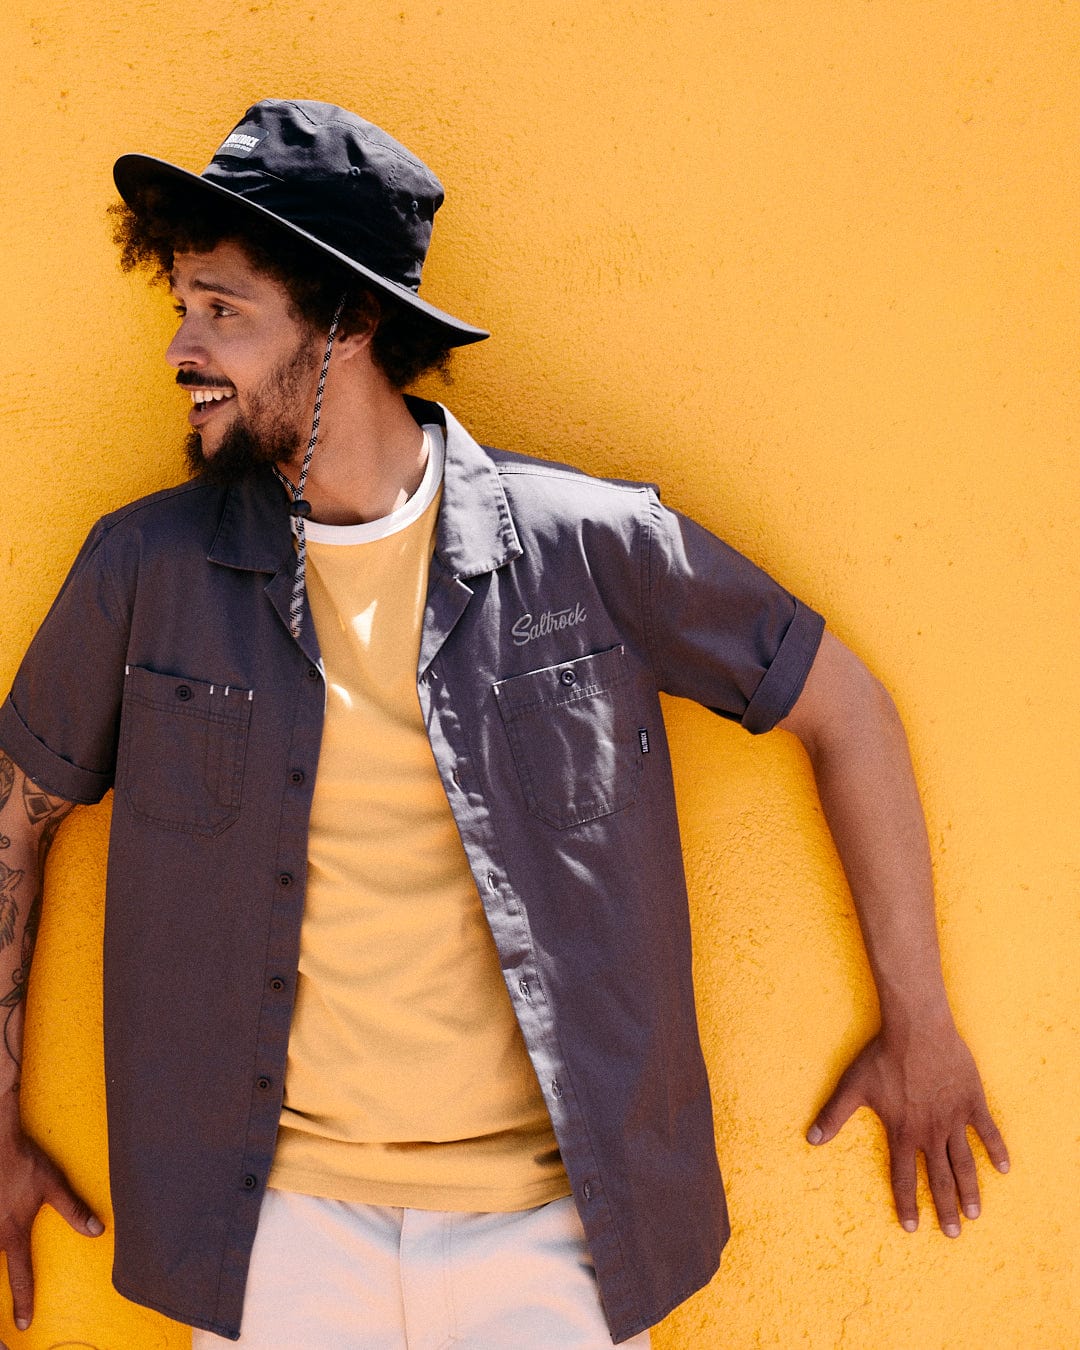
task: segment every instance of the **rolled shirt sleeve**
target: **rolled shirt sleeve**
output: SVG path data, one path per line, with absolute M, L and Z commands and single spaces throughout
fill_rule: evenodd
M 113 783 L 120 704 L 122 696 L 127 632 L 107 558 L 108 531 L 100 521 L 87 538 L 50 610 L 28 650 L 0 712 L 0 745 L 30 778 L 51 793 L 73 802 L 97 803 Z
M 763 570 L 689 518 L 666 507 L 654 495 L 648 567 L 648 616 L 650 647 L 660 689 L 698 702 L 757 735 L 770 729 L 792 709 L 805 681 L 825 628 L 822 617 L 783 588 Z

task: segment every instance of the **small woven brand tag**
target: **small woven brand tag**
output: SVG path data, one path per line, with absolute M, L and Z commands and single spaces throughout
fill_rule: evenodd
M 266 137 L 267 132 L 256 128 L 252 128 L 246 131 L 240 130 L 233 131 L 222 144 L 216 153 L 215 158 L 220 155 L 227 155 L 235 157 L 245 157 L 251 154 Z

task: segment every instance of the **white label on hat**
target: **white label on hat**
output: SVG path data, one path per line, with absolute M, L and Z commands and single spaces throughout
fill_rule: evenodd
M 244 157 L 252 153 L 266 136 L 266 131 L 253 130 L 249 132 L 241 131 L 235 131 L 230 134 L 216 152 L 215 157 L 223 154 Z

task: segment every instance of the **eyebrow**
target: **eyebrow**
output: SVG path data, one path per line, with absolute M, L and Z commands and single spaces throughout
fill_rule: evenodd
M 187 285 L 190 290 L 220 294 L 242 300 L 248 300 L 252 298 L 250 294 L 244 291 L 236 289 L 222 283 L 195 277 Z M 169 279 L 170 290 L 175 292 L 177 281 L 175 274 L 170 274 Z

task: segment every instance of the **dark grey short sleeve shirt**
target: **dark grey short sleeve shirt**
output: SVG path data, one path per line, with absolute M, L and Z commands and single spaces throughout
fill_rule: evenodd
M 771 728 L 795 703 L 819 642 L 824 622 L 741 555 L 661 503 L 651 487 L 592 479 L 572 469 L 479 447 L 443 409 L 417 404 L 417 419 L 446 418 L 448 437 L 444 489 L 416 682 L 433 752 L 490 924 L 511 998 L 548 1107 L 589 1241 L 611 1330 L 619 1341 L 652 1324 L 711 1277 L 728 1230 L 693 1002 L 686 894 L 660 692 L 691 698 L 757 733 Z M 115 1282 L 121 1293 L 181 1320 L 236 1338 L 247 1264 L 277 1133 L 303 907 L 308 819 L 326 694 L 310 617 L 297 643 L 287 629 L 294 552 L 283 494 L 269 473 L 229 490 L 197 482 L 134 503 L 95 526 L 0 709 L 0 746 L 50 792 L 88 803 L 115 787 L 105 937 L 105 1035 L 111 1173 L 116 1222 Z

